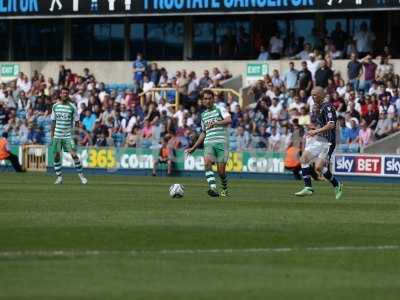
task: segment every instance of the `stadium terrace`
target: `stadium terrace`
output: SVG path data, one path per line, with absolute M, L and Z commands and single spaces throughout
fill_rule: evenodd
M 22 12 L 38 12 L 38 4 L 37 0 L 0 0 L 0 13 L 6 13 L 13 12 L 11 13 Z
M 311 7 L 315 6 L 315 0 L 185 0 L 152 0 L 153 9 L 167 9 L 165 10 L 173 9 L 177 10 L 186 9 L 200 9 L 209 8 L 213 9 L 220 8 L 262 8 L 269 7 L 273 8 L 286 7 Z M 145 9 L 149 9 L 149 1 L 145 1 Z

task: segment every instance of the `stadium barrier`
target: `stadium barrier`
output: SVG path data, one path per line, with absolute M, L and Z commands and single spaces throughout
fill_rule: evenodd
M 22 146 L 23 159 L 22 163 L 23 169 L 27 170 L 28 171 L 39 171 L 43 172 L 47 171 L 47 158 L 48 150 L 46 146 L 40 145 L 26 145 Z
M 170 103 L 176 108 L 179 106 L 180 102 L 180 95 L 177 89 L 173 88 L 153 88 L 146 92 L 143 92 L 139 94 L 141 106 L 144 107 L 145 103 L 145 99 L 147 94 L 150 94 L 153 100 L 154 98 L 155 100 L 156 94 L 159 94 L 161 98 L 163 98 L 168 99 L 167 94 L 169 92 L 174 92 L 175 94 L 175 101 L 174 103 Z
M 78 149 L 78 154 L 81 158 L 83 167 L 90 169 L 106 169 L 111 172 L 121 170 L 135 170 L 152 169 L 154 160 L 158 159 L 159 149 L 123 148 L 104 148 L 88 147 Z M 228 160 L 227 167 L 227 172 L 250 173 L 284 173 L 284 154 L 261 151 L 245 151 L 243 152 L 231 152 Z M 204 171 L 204 165 L 203 150 L 198 150 L 192 155 L 186 155 L 183 150 L 176 150 L 173 158 L 175 171 Z M 63 155 L 62 163 L 64 167 L 73 167 L 73 161 L 69 155 Z M 50 147 L 48 150 L 48 167 L 53 167 L 53 155 Z
M 170 104 L 172 104 L 176 108 L 179 106 L 180 102 L 180 94 L 177 89 L 173 88 L 153 88 L 146 92 L 143 92 L 139 94 L 141 106 L 144 107 L 146 99 L 146 94 L 150 94 L 153 100 L 155 98 L 157 93 L 162 98 L 168 99 L 167 94 L 169 92 L 174 92 L 175 96 L 175 102 Z M 215 93 L 222 93 L 227 94 L 227 95 L 232 97 L 236 97 L 240 106 L 243 107 L 243 99 L 240 93 L 230 88 L 212 88 L 214 89 L 210 89 Z
M 243 99 L 241 95 L 241 94 L 234 90 L 229 88 L 212 88 L 214 89 L 210 89 L 215 93 L 223 93 L 228 95 L 232 97 L 236 97 L 241 108 L 242 106 L 243 108 Z
M 105 169 L 109 172 L 117 172 L 120 170 L 147 170 L 152 169 L 154 160 L 158 158 L 159 149 L 121 148 L 109 148 L 83 147 L 78 149 L 78 155 L 81 157 L 84 168 L 89 169 Z M 342 154 L 336 153 L 332 160 L 332 169 L 334 174 L 339 176 L 364 177 L 400 178 L 400 155 L 353 154 Z M 241 152 L 231 152 L 227 166 L 227 172 L 244 173 L 273 174 L 287 174 L 284 168 L 284 153 L 260 151 L 245 151 Z M 31 147 L 21 146 L 12 146 L 11 151 L 16 154 L 21 152 L 20 161 L 24 162 L 27 152 L 30 160 L 29 169 L 45 171 L 45 167 L 52 168 L 54 164 L 52 149 L 50 147 L 40 146 Z M 204 167 L 203 150 L 198 150 L 192 155 L 187 156 L 182 150 L 175 151 L 174 164 L 174 171 L 204 171 Z M 69 155 L 63 155 L 62 163 L 63 167 L 70 168 L 74 167 L 73 161 Z M 5 161 L 0 161 L 0 166 L 9 166 L 10 164 Z M 48 158 L 44 159 L 44 154 Z

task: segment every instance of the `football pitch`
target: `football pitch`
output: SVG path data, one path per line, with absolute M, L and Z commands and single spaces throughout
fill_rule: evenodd
M 76 175 L 66 175 L 62 186 L 53 186 L 54 177 L 43 174 L 26 174 L 0 173 L 0 299 L 14 300 L 81 299 L 99 300 L 122 299 L 360 299 L 400 299 L 400 184 L 346 183 L 343 198 L 337 202 L 330 186 L 326 182 L 316 183 L 316 194 L 309 198 L 296 198 L 291 195 L 302 187 L 302 182 L 230 180 L 230 198 L 213 199 L 206 196 L 206 184 L 204 178 L 160 178 L 106 175 L 88 176 L 89 185 L 81 186 Z M 181 199 L 170 199 L 167 188 L 173 183 L 182 183 L 185 187 L 185 196 Z

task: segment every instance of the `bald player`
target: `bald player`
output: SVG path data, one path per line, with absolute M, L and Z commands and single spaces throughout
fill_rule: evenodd
M 335 190 L 335 196 L 337 200 L 341 198 L 343 190 L 343 184 L 336 179 L 332 174 L 330 170 L 330 162 L 331 156 L 334 151 L 336 144 L 336 122 L 337 120 L 335 107 L 327 101 L 325 101 L 326 95 L 324 89 L 321 87 L 315 87 L 312 91 L 312 95 L 314 102 L 314 108 L 316 115 L 317 128 L 309 131 L 306 137 L 306 146 L 300 159 L 305 186 L 306 187 L 294 195 L 301 197 L 313 195 L 314 191 L 311 180 L 311 169 L 310 164 L 315 161 L 315 169 L 319 172 L 331 183 Z

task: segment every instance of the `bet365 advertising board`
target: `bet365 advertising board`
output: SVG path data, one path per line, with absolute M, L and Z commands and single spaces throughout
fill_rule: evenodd
M 81 157 L 84 168 L 94 168 L 107 169 L 111 171 L 117 171 L 121 169 L 152 169 L 154 160 L 158 159 L 158 150 L 130 148 L 99 148 L 89 147 L 89 148 L 79 148 L 79 156 Z M 262 151 L 256 152 L 246 151 L 244 152 L 234 152 L 230 153 L 227 169 L 230 172 L 272 173 L 284 173 L 284 155 L 281 153 L 274 153 Z M 178 150 L 173 157 L 175 170 L 184 171 L 204 171 L 204 165 L 203 150 L 198 150 L 192 155 L 186 155 L 184 151 Z M 63 166 L 68 167 L 73 167 L 73 162 L 69 155 L 63 155 Z M 53 156 L 49 148 L 48 162 L 49 166 L 53 166 Z

